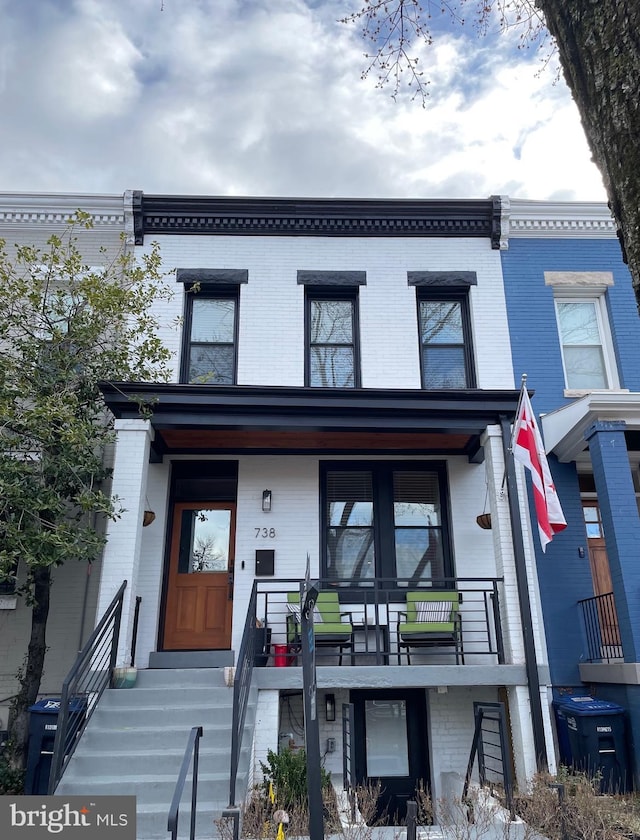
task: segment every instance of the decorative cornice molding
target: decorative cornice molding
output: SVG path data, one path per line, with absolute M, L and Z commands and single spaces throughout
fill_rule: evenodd
M 502 197 L 502 214 L 504 231 L 503 238 L 601 238 L 612 239 L 616 238 L 616 225 L 605 202 L 563 202 L 519 200 Z
M 0 193 L 0 227 L 14 230 L 21 227 L 30 229 L 66 227 L 74 213 L 79 209 L 91 214 L 95 227 L 110 227 L 124 229 L 125 218 L 123 196 L 102 194 L 18 193 Z
M 498 247 L 500 228 L 500 207 L 498 199 L 473 200 L 403 200 L 254 198 L 179 196 L 149 196 L 134 191 L 133 196 L 134 226 L 137 244 L 143 244 L 145 234 L 192 235 L 254 235 L 394 237 L 490 237 L 493 249 Z

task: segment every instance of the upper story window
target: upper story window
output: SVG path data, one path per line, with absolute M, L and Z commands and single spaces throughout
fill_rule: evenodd
M 298 283 L 306 285 L 306 308 L 305 331 L 306 340 L 305 385 L 313 387 L 342 388 L 360 387 L 360 374 L 358 328 L 358 286 L 366 281 L 364 272 L 320 272 L 298 271 Z
M 614 372 L 613 354 L 608 331 L 605 306 L 603 297 L 570 299 L 558 297 L 555 302 L 566 384 L 567 389 L 579 389 L 584 390 L 617 387 Z
M 409 284 L 417 286 L 417 297 L 422 384 L 424 389 L 463 389 L 476 387 L 468 299 L 468 288 L 477 282 L 475 272 L 408 272 Z
M 184 324 L 181 381 L 196 384 L 228 385 L 236 383 L 237 363 L 239 284 L 247 281 L 247 272 L 239 270 L 191 269 L 178 269 L 177 280 L 185 283 L 186 302 Z
M 545 285 L 553 287 L 556 315 L 566 388 L 570 390 L 584 391 L 619 387 L 614 351 L 609 326 L 606 302 L 606 289 L 613 284 L 612 272 L 545 272 Z

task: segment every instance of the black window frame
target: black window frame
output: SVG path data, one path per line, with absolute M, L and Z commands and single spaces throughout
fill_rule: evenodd
M 184 322 L 182 340 L 182 353 L 180 371 L 180 383 L 185 384 L 193 384 L 189 378 L 190 359 L 192 345 L 209 345 L 228 346 L 227 343 L 217 342 L 191 342 L 191 336 L 194 301 L 199 300 L 233 300 L 235 307 L 232 362 L 232 373 L 231 382 L 217 383 L 212 382 L 200 383 L 215 387 L 219 385 L 237 385 L 238 351 L 240 296 L 240 287 L 236 285 L 197 286 L 187 285 L 185 289 L 185 303 Z
M 439 582 L 438 589 L 455 588 L 455 563 L 453 549 L 451 518 L 451 509 L 446 461 L 373 461 L 369 460 L 341 461 L 322 460 L 320 464 L 320 563 L 321 577 L 327 581 L 332 579 L 328 568 L 328 543 L 327 534 L 329 527 L 327 519 L 328 506 L 327 475 L 333 472 L 354 472 L 371 471 L 373 486 L 373 526 L 376 566 L 374 580 L 387 579 L 379 586 L 397 593 L 399 599 L 403 599 L 408 587 L 397 587 L 395 569 L 395 526 L 393 504 L 393 477 L 395 472 L 431 472 L 437 474 L 441 511 L 441 526 L 443 562 L 443 579 L 435 578 Z M 344 587 L 351 593 L 370 591 L 373 587 L 354 584 L 353 588 Z M 427 579 L 416 584 L 415 588 L 428 588 Z
M 359 304 L 359 291 L 358 287 L 341 288 L 337 286 L 319 287 L 305 286 L 305 356 L 304 377 L 305 387 L 316 388 L 327 388 L 350 391 L 361 386 L 360 355 Z M 335 386 L 311 385 L 311 309 L 314 301 L 350 301 L 352 308 L 352 344 L 325 345 L 329 346 L 348 346 L 352 348 L 353 354 L 353 385 Z
M 454 289 L 450 288 L 436 289 L 432 287 L 416 287 L 416 302 L 421 381 L 422 390 L 460 390 L 475 389 L 477 385 L 469 303 L 468 289 Z M 427 384 L 424 357 L 425 344 L 422 339 L 422 328 L 421 303 L 430 301 L 459 303 L 461 312 L 463 345 L 463 354 L 466 382 L 463 388 L 434 388 Z M 443 348 L 450 345 L 437 345 Z M 460 346 L 457 344 L 449 346 Z

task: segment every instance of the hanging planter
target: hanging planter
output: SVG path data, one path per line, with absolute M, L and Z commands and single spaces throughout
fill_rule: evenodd
M 492 528 L 491 513 L 485 513 L 487 512 L 481 514 L 476 517 L 476 521 L 479 527 L 485 530 L 488 530 Z
M 143 528 L 151 524 L 155 520 L 156 516 L 155 512 L 149 510 L 145 510 L 143 514 Z

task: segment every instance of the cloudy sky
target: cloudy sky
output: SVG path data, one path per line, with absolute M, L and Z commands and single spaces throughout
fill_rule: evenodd
M 483 197 L 501 192 L 520 199 L 605 200 L 601 179 L 591 161 L 575 107 L 563 82 L 555 83 L 553 71 L 539 72 L 540 54 L 517 50 L 516 34 L 480 39 L 469 24 L 462 28 L 437 20 L 435 44 L 422 55 L 430 92 L 426 110 L 407 96 L 393 102 L 388 91 L 377 90 L 373 80 L 360 81 L 365 47 L 356 30 L 336 22 L 359 0 L 0 0 L 0 191 L 120 192 L 130 188 L 152 193 L 243 195 L 392 197 Z

